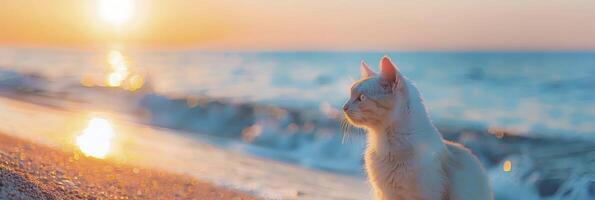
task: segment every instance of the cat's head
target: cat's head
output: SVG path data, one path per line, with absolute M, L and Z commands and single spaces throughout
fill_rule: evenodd
M 362 128 L 378 128 L 390 124 L 395 118 L 403 104 L 407 102 L 407 95 L 404 78 L 401 75 L 397 67 L 392 62 L 389 57 L 385 56 L 380 60 L 380 72 L 376 73 L 369 68 L 366 63 L 362 61 L 361 66 L 361 79 L 354 82 L 351 88 L 351 94 L 349 100 L 344 104 L 343 109 L 346 119 L 354 126 Z

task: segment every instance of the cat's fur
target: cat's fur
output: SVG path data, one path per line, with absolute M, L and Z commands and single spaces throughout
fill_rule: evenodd
M 380 74 L 375 74 L 363 61 L 361 67 L 362 79 L 355 82 L 351 89 L 351 96 L 343 108 L 347 120 L 356 127 L 364 128 L 367 132 L 367 141 L 368 145 L 365 154 L 365 166 L 369 180 L 374 190 L 375 198 L 379 200 L 489 200 L 493 199 L 486 174 L 477 158 L 467 149 L 461 145 L 443 140 L 441 135 L 431 122 L 421 97 L 415 86 L 399 72 L 397 68 L 386 55 L 380 61 Z

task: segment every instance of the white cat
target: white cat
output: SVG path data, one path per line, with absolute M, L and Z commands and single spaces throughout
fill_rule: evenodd
M 351 88 L 351 96 L 343 108 L 346 118 L 350 123 L 367 131 L 367 141 L 368 145 L 365 154 L 365 166 L 369 180 L 374 190 L 375 198 L 379 200 L 489 200 L 493 198 L 486 174 L 477 158 L 467 149 L 461 145 L 443 140 L 441 135 L 431 122 L 418 90 L 408 79 L 403 76 L 387 56 L 380 60 L 380 74 L 375 74 L 363 61 L 361 68 L 361 80 L 356 81 Z

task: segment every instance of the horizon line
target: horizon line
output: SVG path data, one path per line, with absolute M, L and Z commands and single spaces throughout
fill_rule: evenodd
M 277 49 L 257 48 L 251 49 L 235 48 L 223 49 L 215 48 L 211 49 L 202 47 L 160 47 L 150 46 L 152 47 L 133 45 L 128 46 L 116 45 L 85 46 L 59 45 L 6 45 L 0 44 L 0 49 L 44 49 L 48 50 L 79 51 L 100 51 L 110 49 L 123 49 L 133 51 L 165 51 L 169 52 L 184 51 L 204 52 L 207 53 L 235 53 L 284 53 L 282 52 L 293 53 L 333 52 L 342 53 L 382 53 L 387 52 L 430 53 L 588 53 L 595 52 L 595 49 L 512 49 L 487 48 L 475 49 L 398 49 L 368 49 L 364 48 L 360 49 L 334 49 L 330 48 L 326 49 Z

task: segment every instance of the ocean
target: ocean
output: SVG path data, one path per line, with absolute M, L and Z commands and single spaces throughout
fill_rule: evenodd
M 422 93 L 433 119 L 439 123 L 475 123 L 502 128 L 521 134 L 594 135 L 595 129 L 595 52 L 398 52 L 378 53 L 356 52 L 275 52 L 253 53 L 225 53 L 190 51 L 142 51 L 128 52 L 120 51 L 126 60 L 126 67 L 132 72 L 144 74 L 156 93 L 171 96 L 204 96 L 231 99 L 242 102 L 253 102 L 261 104 L 297 108 L 339 108 L 347 98 L 349 85 L 359 77 L 359 64 L 361 60 L 367 61 L 373 68 L 384 54 L 390 55 L 403 74 L 413 80 Z M 109 51 L 88 51 L 40 49 L 1 49 L 0 54 L 0 68 L 21 72 L 39 74 L 57 81 L 78 83 L 81 76 L 93 76 L 99 79 L 111 70 L 108 59 Z

